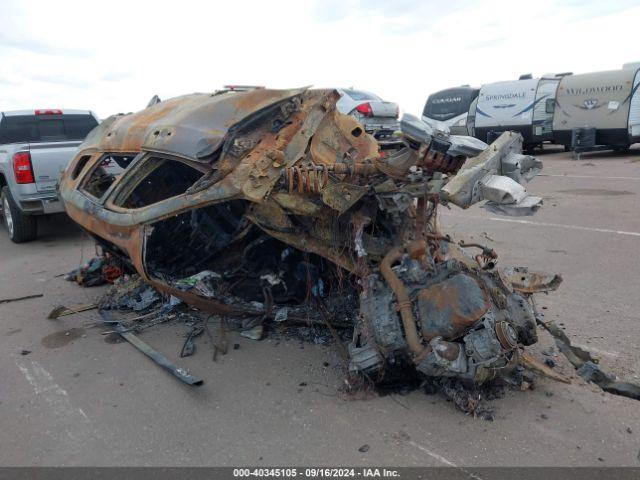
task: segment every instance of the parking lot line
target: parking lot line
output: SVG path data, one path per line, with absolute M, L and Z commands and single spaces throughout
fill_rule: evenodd
M 49 408 L 47 415 L 69 438 L 57 437 L 57 441 L 65 441 L 68 448 L 74 450 L 79 448 L 91 438 L 96 436 L 90 424 L 90 420 L 82 408 L 77 408 L 72 405 L 68 392 L 55 382 L 51 373 L 35 361 L 28 362 L 16 358 L 15 363 L 37 396 L 43 399 Z M 78 421 L 78 414 L 82 417 L 83 421 Z
M 559 228 L 606 233 L 611 233 L 621 235 L 640 237 L 640 232 L 633 232 L 617 230 L 566 224 L 561 224 L 542 222 L 538 222 L 508 218 L 486 217 L 471 215 L 466 215 L 452 214 L 444 211 L 441 215 L 447 217 L 470 218 L 484 221 L 488 220 L 493 221 L 522 224 L 537 226 L 555 227 Z
M 423 452 L 430 456 L 436 460 L 450 467 L 457 467 L 457 465 L 441 455 L 434 452 L 420 444 L 412 440 L 409 440 L 408 443 Z
M 640 177 L 615 176 L 594 176 L 582 175 L 546 174 L 539 174 L 535 176 L 546 177 L 553 177 L 572 178 L 576 178 L 597 179 L 599 180 L 604 179 L 612 179 L 635 180 L 640 180 Z

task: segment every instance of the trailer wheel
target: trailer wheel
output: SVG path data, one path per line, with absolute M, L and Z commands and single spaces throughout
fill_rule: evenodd
M 10 239 L 15 243 L 21 243 L 33 240 L 37 237 L 37 220 L 35 216 L 24 215 L 20 210 L 12 197 L 8 187 L 6 186 L 2 188 L 1 198 L 4 221 Z
M 615 152 L 628 152 L 630 148 L 630 145 L 617 145 L 619 146 L 614 146 L 614 148 L 613 148 Z
M 564 145 L 564 151 L 566 152 L 570 152 L 571 150 L 571 145 Z

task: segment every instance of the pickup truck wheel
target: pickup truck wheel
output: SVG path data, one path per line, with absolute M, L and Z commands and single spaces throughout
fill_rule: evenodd
M 12 197 L 8 187 L 6 185 L 2 190 L 1 200 L 5 226 L 11 240 L 16 243 L 20 243 L 34 240 L 37 236 L 37 220 L 35 216 L 31 216 L 25 215 L 20 211 Z

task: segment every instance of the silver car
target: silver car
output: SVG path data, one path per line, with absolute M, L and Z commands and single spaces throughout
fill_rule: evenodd
M 342 95 L 336 106 L 341 113 L 352 115 L 365 127 L 366 132 L 371 134 L 377 139 L 383 139 L 391 136 L 399 127 L 398 119 L 399 115 L 399 107 L 397 103 L 384 101 L 376 95 L 367 91 L 350 89 L 344 89 L 338 88 L 337 91 Z

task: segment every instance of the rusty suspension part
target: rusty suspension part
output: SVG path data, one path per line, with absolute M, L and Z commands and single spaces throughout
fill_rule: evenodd
M 429 148 L 418 165 L 429 172 L 439 172 L 447 174 L 456 173 L 462 166 L 466 160 L 466 157 L 462 156 L 453 156 L 437 150 L 433 148 Z
M 309 192 L 310 193 L 320 193 L 328 184 L 328 169 L 321 169 L 300 167 L 294 166 L 296 167 L 289 167 L 284 169 L 283 172 L 287 180 L 289 193 L 296 191 L 299 193 Z
M 329 184 L 329 173 L 341 175 L 356 176 L 369 176 L 378 173 L 378 170 L 374 164 L 357 162 L 352 165 L 342 164 L 338 163 L 333 165 L 299 166 L 287 167 L 282 170 L 282 175 L 288 184 L 289 193 L 320 193 Z

